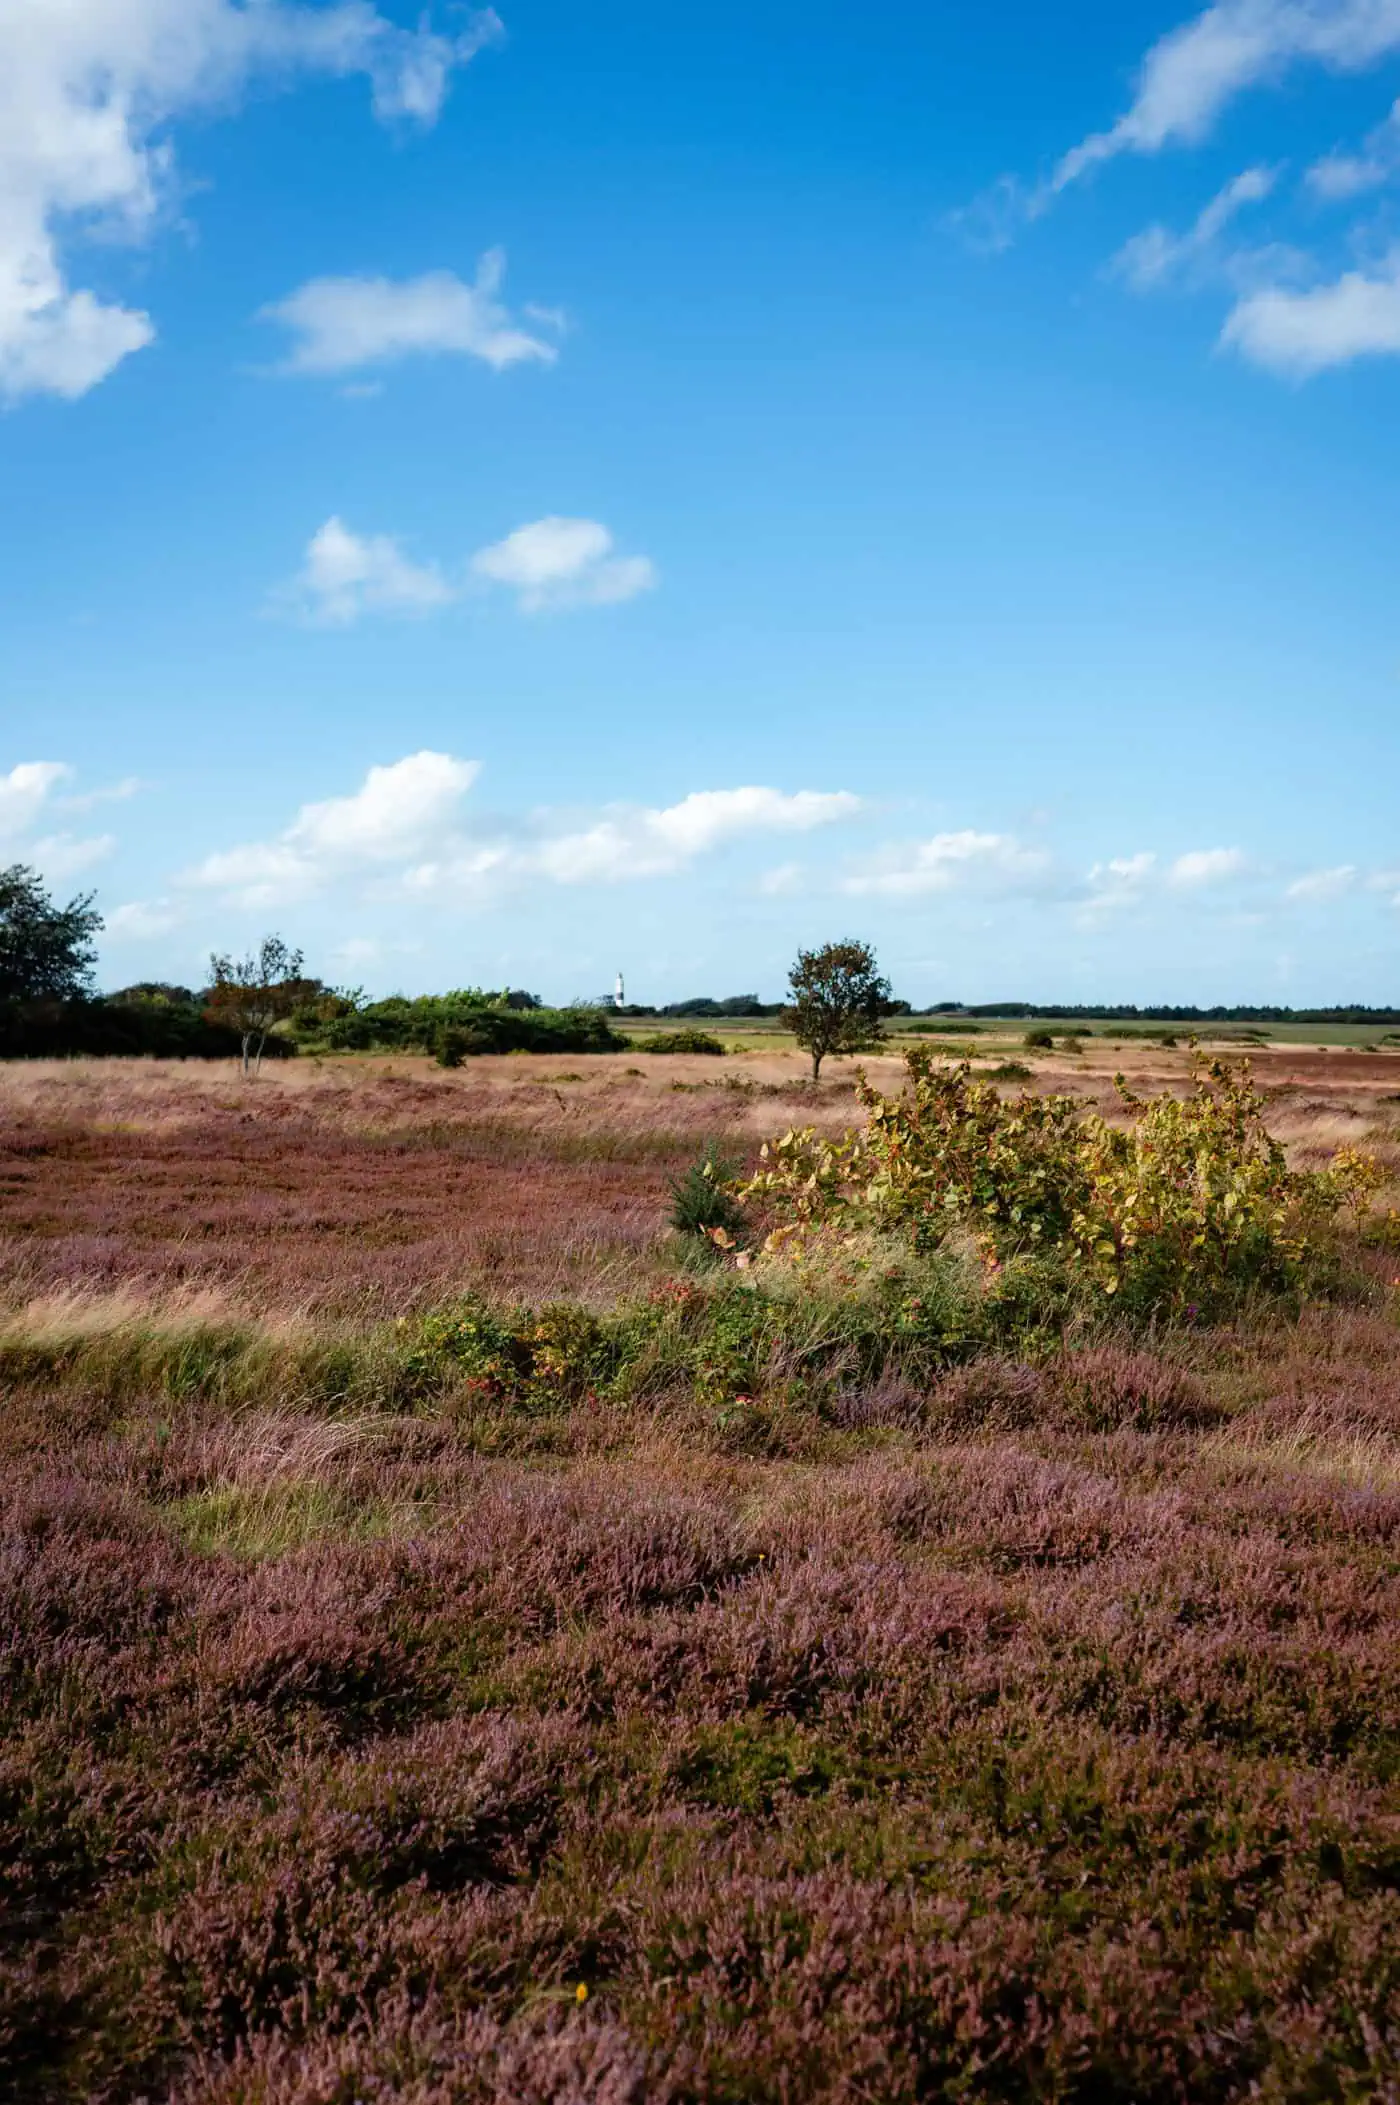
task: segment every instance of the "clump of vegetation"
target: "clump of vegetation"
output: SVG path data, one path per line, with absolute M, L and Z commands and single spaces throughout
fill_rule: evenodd
M 988 1079 L 995 1081 L 1025 1081 L 1032 1078 L 1032 1070 L 1021 1061 L 1009 1060 L 998 1064 L 988 1071 Z
M 479 1054 L 522 1052 L 555 1053 L 618 1052 L 630 1049 L 631 1041 L 612 1027 L 607 1012 L 600 1008 L 547 1009 L 528 995 L 468 988 L 437 996 L 395 996 L 369 1003 L 355 995 L 318 996 L 301 1004 L 292 1014 L 290 1028 L 297 1049 L 309 1052 L 419 1052 L 439 1058 L 445 1042 L 455 1050 L 448 1066 Z
M 726 1052 L 723 1042 L 712 1034 L 698 1029 L 682 1029 L 673 1032 L 657 1033 L 638 1041 L 637 1049 L 651 1054 L 663 1054 L 721 1056 Z
M 1117 1081 L 1126 1124 L 1113 1125 L 1071 1096 L 1026 1094 L 1009 1103 L 964 1063 L 951 1070 L 922 1050 L 907 1055 L 909 1087 L 900 1097 L 885 1097 L 861 1079 L 866 1130 L 833 1142 L 809 1128 L 790 1132 L 764 1149 L 766 1165 L 743 1191 L 775 1215 L 774 1249 L 819 1233 L 898 1230 L 919 1250 L 936 1249 L 954 1230 L 972 1234 L 993 1265 L 1035 1252 L 1053 1259 L 1071 1282 L 1148 1314 L 1231 1307 L 1260 1291 L 1282 1292 L 1315 1278 L 1335 1247 L 1334 1225 L 1345 1208 L 1362 1209 L 1381 1181 L 1374 1164 L 1352 1150 L 1341 1150 L 1326 1171 L 1294 1171 L 1264 1123 L 1262 1098 L 1245 1067 L 1196 1058 L 1189 1097 L 1140 1097 Z
M 1046 1029 L 1034 1029 L 1024 1034 L 1023 1043 L 1027 1049 L 1035 1050 L 1050 1051 L 1054 1048 L 1054 1036 Z
M 711 1146 L 682 1174 L 667 1180 L 671 1203 L 668 1221 L 678 1235 L 712 1237 L 717 1233 L 732 1241 L 741 1237 L 747 1226 L 746 1218 L 733 1190 L 739 1166 Z

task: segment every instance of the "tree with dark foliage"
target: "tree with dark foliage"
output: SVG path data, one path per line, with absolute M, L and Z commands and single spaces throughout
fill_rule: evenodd
M 104 923 L 92 906 L 93 894 L 77 896 L 64 907 L 55 906 L 35 869 L 17 863 L 0 871 L 0 1003 L 21 1003 L 42 1000 L 74 1001 L 90 994 L 96 958 L 94 938 Z
M 875 954 L 868 944 L 847 940 L 800 953 L 789 975 L 791 1002 L 782 1012 L 782 1022 L 811 1056 L 813 1080 L 818 1078 L 823 1057 L 872 1050 L 884 1040 L 881 1019 L 892 1010 L 889 981 L 879 974 Z

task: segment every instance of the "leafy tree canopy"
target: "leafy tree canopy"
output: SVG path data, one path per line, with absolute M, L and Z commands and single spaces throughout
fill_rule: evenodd
M 889 981 L 880 974 L 872 947 L 854 940 L 845 940 L 800 953 L 788 976 L 792 1000 L 782 1013 L 784 1023 L 811 1056 L 814 1079 L 818 1077 L 823 1058 L 830 1054 L 848 1054 L 875 1048 L 883 1039 L 881 1020 L 891 1009 Z
M 0 871 L 0 1002 L 21 1002 L 39 999 L 75 1000 L 90 995 L 96 957 L 95 938 L 103 919 L 93 908 L 91 894 L 75 897 L 65 908 L 54 905 L 36 870 L 17 863 Z

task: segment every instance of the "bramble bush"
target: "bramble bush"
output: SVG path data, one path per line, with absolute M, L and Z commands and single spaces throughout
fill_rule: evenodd
M 770 1253 L 802 1251 L 816 1238 L 896 1231 L 924 1253 L 940 1247 L 954 1231 L 972 1234 L 990 1267 L 1035 1254 L 1054 1259 L 1072 1286 L 1089 1289 L 1138 1314 L 1221 1313 L 1257 1292 L 1286 1292 L 1317 1282 L 1335 1255 L 1337 1220 L 1349 1208 L 1359 1217 L 1382 1180 L 1372 1160 L 1344 1148 L 1324 1171 L 1294 1171 L 1264 1121 L 1265 1101 L 1248 1068 L 1196 1056 L 1189 1096 L 1140 1097 L 1116 1078 L 1127 1124 L 1112 1124 L 1072 1096 L 1030 1093 L 1008 1100 L 964 1063 L 949 1067 L 927 1050 L 907 1054 L 908 1088 L 889 1098 L 860 1078 L 865 1131 L 829 1141 L 810 1128 L 790 1131 L 763 1149 L 764 1167 L 738 1193 L 763 1207 L 775 1222 L 766 1246 Z

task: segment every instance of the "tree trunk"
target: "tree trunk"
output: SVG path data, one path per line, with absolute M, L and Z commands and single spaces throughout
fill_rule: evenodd
M 255 1079 L 260 1076 L 261 1064 L 266 1041 L 266 1032 L 259 1034 L 257 1038 L 257 1047 L 254 1062 L 253 1074 Z
M 813 1050 L 812 1055 L 812 1078 L 814 1082 L 818 1081 L 821 1062 L 824 1056 L 823 1051 Z
M 241 1068 L 243 1076 L 247 1078 L 249 1071 L 250 1049 L 252 1038 L 252 1033 L 244 1033 L 241 1042 Z

